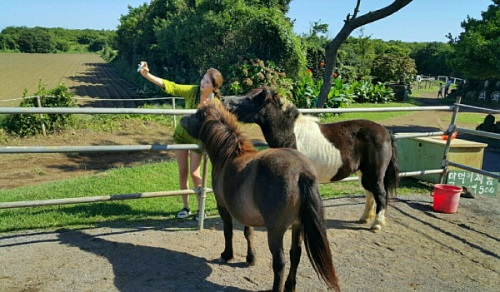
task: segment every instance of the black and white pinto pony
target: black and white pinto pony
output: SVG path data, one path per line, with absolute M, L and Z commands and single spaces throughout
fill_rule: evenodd
M 269 149 L 257 152 L 250 140 L 243 136 L 236 118 L 220 103 L 211 102 L 206 105 L 198 108 L 197 113 L 181 118 L 181 124 L 190 135 L 201 140 L 212 164 L 212 185 L 219 213 L 223 221 L 225 248 L 221 255 L 222 259 L 227 262 L 233 258 L 233 218 L 244 225 L 244 234 L 247 241 L 247 253 L 246 260 L 249 265 L 255 265 L 255 250 L 253 240 L 253 226 L 265 226 L 268 233 L 268 244 L 273 260 L 272 266 L 274 274 L 273 291 L 294 291 L 296 284 L 296 274 L 301 255 L 301 241 L 305 242 L 306 251 L 314 269 L 330 288 L 339 291 L 338 281 L 333 264 L 332 257 L 324 220 L 324 210 L 319 191 L 319 184 L 314 167 L 305 155 L 294 149 Z M 292 240 L 290 252 L 290 270 L 285 282 L 283 240 L 286 230 L 291 227 L 292 233 Z
M 369 219 L 375 218 L 371 226 L 372 231 L 380 231 L 385 223 L 385 213 L 389 196 L 394 195 L 399 182 L 399 168 L 397 162 L 397 154 L 394 137 L 390 131 L 378 123 L 366 120 L 352 120 L 333 123 L 319 123 L 316 117 L 301 114 L 296 106 L 275 92 L 266 87 L 251 90 L 246 96 L 229 98 L 225 100 L 226 107 L 237 116 L 239 121 L 247 123 L 258 123 L 268 144 L 272 148 L 287 147 L 297 149 L 308 157 L 315 165 L 320 183 L 337 181 L 345 178 L 356 172 L 365 191 L 366 199 L 365 209 L 358 222 L 367 223 Z M 376 201 L 376 212 L 372 211 Z

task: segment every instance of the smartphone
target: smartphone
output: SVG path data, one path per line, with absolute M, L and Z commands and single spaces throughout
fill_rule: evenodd
M 139 72 L 143 69 L 144 65 L 144 64 L 142 61 L 139 65 L 138 63 L 138 67 L 137 72 Z

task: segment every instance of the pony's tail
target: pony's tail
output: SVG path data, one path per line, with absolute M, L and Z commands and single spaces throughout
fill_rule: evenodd
M 399 170 L 400 172 L 399 166 L 397 162 L 397 155 L 398 157 L 397 151 L 396 140 L 393 134 L 391 132 L 391 146 L 392 150 L 391 159 L 389 164 L 386 170 L 384 180 L 384 186 L 388 197 L 392 197 L 396 195 L 396 190 L 399 185 Z
M 333 263 L 330 247 L 326 232 L 326 228 L 324 220 L 324 211 L 319 192 L 319 187 L 318 182 L 301 173 L 299 180 L 299 186 L 301 193 L 301 197 L 300 218 L 302 225 L 304 242 L 307 254 L 316 273 L 325 281 L 328 286 L 336 291 L 340 291 L 340 288 Z

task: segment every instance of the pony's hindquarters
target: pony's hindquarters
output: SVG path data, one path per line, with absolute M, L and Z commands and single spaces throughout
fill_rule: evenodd
M 391 158 L 388 166 L 385 173 L 384 180 L 384 185 L 388 198 L 396 195 L 396 190 L 399 185 L 399 170 L 400 172 L 399 166 L 397 162 L 397 151 L 396 140 L 393 134 L 391 132 Z
M 328 286 L 336 291 L 340 291 L 338 281 L 333 263 L 330 247 L 326 232 L 326 228 L 324 220 L 324 210 L 319 191 L 319 186 L 318 181 L 307 175 L 301 174 L 299 178 L 299 185 L 301 197 L 300 220 L 302 224 L 304 243 L 309 258 L 316 273 L 325 281 Z

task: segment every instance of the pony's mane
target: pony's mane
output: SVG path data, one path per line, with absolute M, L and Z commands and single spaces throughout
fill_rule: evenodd
M 252 143 L 242 132 L 235 116 L 228 111 L 221 103 L 211 102 L 202 108 L 205 113 L 205 118 L 201 129 L 200 136 L 208 153 L 212 153 L 218 157 L 239 156 L 248 152 L 254 152 L 256 151 Z

